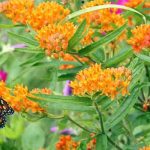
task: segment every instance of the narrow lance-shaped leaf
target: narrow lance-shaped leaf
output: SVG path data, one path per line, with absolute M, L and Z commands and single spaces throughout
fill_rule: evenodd
M 16 39 L 16 40 L 26 43 L 24 44 L 28 44 L 34 46 L 38 46 L 39 45 L 38 42 L 32 39 L 30 39 L 20 35 L 14 33 L 8 32 L 9 36 L 11 36 L 11 37 Z
M 142 17 L 144 22 L 146 23 L 146 19 L 145 15 L 144 15 L 140 12 L 135 9 L 121 5 L 113 4 L 105 4 L 107 5 L 103 5 L 91 7 L 81 10 L 75 12 L 69 15 L 65 18 L 65 21 L 67 21 L 73 18 L 81 15 L 86 13 L 98 10 L 110 8 L 118 8 L 130 11 L 135 13 L 141 16 Z
M 127 50 L 122 51 L 116 55 L 106 61 L 106 63 L 104 63 L 104 66 L 107 67 L 111 67 L 116 65 L 128 58 L 132 56 L 133 53 L 131 49 Z
M 150 56 L 145 55 L 141 54 L 135 54 L 138 58 L 142 60 L 146 63 L 150 63 Z
M 83 21 L 80 25 L 71 39 L 69 40 L 68 51 L 72 51 L 70 50 L 75 47 L 84 36 L 85 35 L 84 32 L 86 24 L 86 20 L 83 20 Z
M 125 98 L 123 102 L 119 108 L 115 111 L 113 115 L 110 116 L 104 124 L 106 130 L 108 130 L 113 127 L 121 121 L 129 112 L 136 102 L 138 97 L 138 94 L 137 94 L 139 91 L 138 86 L 136 86 L 131 93 L 132 94 L 126 97 L 128 98 Z
M 43 108 L 47 111 L 50 111 L 51 109 L 60 110 L 68 110 L 81 112 L 88 111 L 94 111 L 94 109 L 92 105 L 92 101 L 88 98 L 84 97 L 68 96 L 62 96 L 48 95 L 40 94 L 36 94 L 37 98 L 31 98 L 30 96 L 30 99 L 36 102 Z
M 124 25 L 108 34 L 102 38 L 98 41 L 93 43 L 94 44 L 89 45 L 84 48 L 80 50 L 79 51 L 79 55 L 83 56 L 101 47 L 102 44 L 105 44 L 110 42 L 116 38 L 117 36 L 121 34 L 126 27 L 126 24 L 124 24 Z
M 6 28 L 10 29 L 8 28 L 21 27 L 25 25 L 21 24 L 0 24 L 0 28 L 3 28 L 8 29 Z

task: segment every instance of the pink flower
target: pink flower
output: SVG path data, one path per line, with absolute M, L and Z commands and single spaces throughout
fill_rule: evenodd
M 128 2 L 128 0 L 118 0 L 116 4 L 121 5 L 126 5 L 124 4 Z M 122 13 L 122 9 L 117 9 L 119 10 L 115 13 L 120 14 Z
M 7 77 L 7 73 L 5 71 L 1 70 L 0 71 L 0 80 L 6 81 Z

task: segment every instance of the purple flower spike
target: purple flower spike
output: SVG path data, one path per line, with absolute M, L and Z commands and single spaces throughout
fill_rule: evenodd
M 60 134 L 67 135 L 76 135 L 74 130 L 70 128 L 71 129 L 66 129 L 68 128 L 65 129 L 61 131 L 60 130 Z
M 58 131 L 58 127 L 56 126 L 52 127 L 50 129 L 51 132 L 57 132 Z
M 70 84 L 70 80 L 67 80 L 63 90 L 63 94 L 64 96 L 68 96 L 72 94 L 72 89 L 69 84 Z
M 25 44 L 22 43 L 18 44 L 17 44 L 10 46 L 15 49 L 20 48 L 25 48 L 27 46 Z
M 5 71 L 1 70 L 0 71 L 0 80 L 6 81 L 7 77 L 7 73 Z

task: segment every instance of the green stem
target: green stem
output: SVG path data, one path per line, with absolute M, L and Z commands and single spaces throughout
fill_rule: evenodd
M 141 91 L 143 100 L 145 100 L 144 92 L 142 88 Z
M 150 73 L 148 67 L 149 66 L 145 66 L 146 70 L 146 74 L 148 78 L 149 83 L 150 81 Z M 150 86 L 149 89 L 148 96 L 150 96 Z
M 100 111 L 96 102 L 94 102 L 94 105 L 99 116 L 99 120 L 101 128 L 103 134 L 105 134 L 105 132 L 103 122 L 102 115 Z
M 93 133 L 93 132 L 86 128 L 82 126 L 78 123 L 68 116 L 67 115 L 68 120 L 75 124 L 76 125 L 80 128 L 87 132 L 92 133 Z
M 57 116 L 52 114 L 46 113 L 44 113 L 48 118 L 53 119 L 61 119 L 65 117 L 64 115 Z
M 108 141 L 116 148 L 119 150 L 124 150 L 118 146 L 112 139 L 107 136 Z

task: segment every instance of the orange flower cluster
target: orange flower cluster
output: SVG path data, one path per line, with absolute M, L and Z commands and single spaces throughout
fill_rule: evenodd
M 53 54 L 53 53 L 57 53 L 58 54 L 62 51 L 66 51 L 68 46 L 68 43 L 70 39 L 73 35 L 75 31 L 75 27 L 74 27 L 73 23 L 68 23 L 70 22 L 66 23 L 62 25 L 58 24 L 59 25 L 51 24 L 42 28 L 41 30 L 37 31 L 37 35 L 36 38 L 39 42 L 41 47 L 45 49 L 46 49 L 46 54 L 49 56 Z
M 51 2 L 44 2 L 40 3 L 37 7 L 34 8 L 30 15 L 30 17 L 28 21 L 28 22 L 31 26 L 33 29 L 38 30 L 45 26 L 46 24 L 46 26 L 50 24 L 54 24 L 57 23 L 63 19 L 70 13 L 69 9 L 65 9 L 64 7 L 53 1 Z
M 87 13 L 84 14 L 80 16 L 79 21 L 80 22 L 85 19 L 86 19 L 86 20 L 89 25 L 96 26 L 101 26 L 100 31 L 101 33 L 111 31 L 115 29 L 114 26 L 116 27 L 120 27 L 121 26 L 125 23 L 125 19 L 119 14 L 117 14 L 115 9 L 102 9 L 104 10 L 99 10 Z M 104 3 L 103 0 L 93 0 L 95 1 L 88 2 L 83 5 L 82 9 L 83 9 L 94 6 L 106 4 L 110 4 L 108 3 Z
M 78 143 L 74 141 L 70 135 L 66 136 L 61 136 L 59 140 L 56 144 L 56 150 L 77 150 L 78 144 Z
M 16 111 L 18 112 L 23 111 L 41 112 L 45 111 L 38 105 L 38 104 L 34 102 L 29 100 L 27 97 L 30 96 L 30 97 L 34 95 L 31 94 L 40 93 L 47 94 L 51 94 L 51 91 L 50 90 L 45 88 L 40 90 L 41 89 L 35 89 L 31 91 L 28 90 L 28 88 L 21 85 L 16 85 L 13 90 L 9 88 L 8 89 L 5 83 L 1 81 L 0 84 L 0 97 L 1 97 L 6 101 L 7 101 L 10 106 Z
M 8 18 L 12 19 L 12 21 L 16 23 L 17 22 L 24 24 L 26 24 L 28 20 L 29 16 L 31 13 L 34 7 L 34 0 L 9 0 L 0 4 L 2 6 L 2 10 L 0 12 L 2 11 Z
M 145 24 L 141 25 L 132 30 L 131 31 L 133 35 L 128 41 L 128 43 L 132 46 L 134 51 L 137 52 L 142 52 L 140 51 L 144 48 L 150 48 L 150 25 L 148 24 Z
M 150 150 L 150 146 L 146 147 L 145 147 L 138 149 L 141 150 Z
M 76 76 L 75 80 L 70 83 L 71 88 L 72 87 L 74 96 L 75 95 L 80 95 L 82 96 L 86 94 L 92 95 L 96 93 L 97 92 L 101 92 L 112 99 L 113 100 L 118 94 L 122 94 L 122 96 L 124 96 L 129 93 L 128 91 L 128 87 L 130 83 L 131 79 L 131 71 L 125 67 L 113 68 L 102 69 L 100 64 L 93 64 L 92 66 L 79 72 Z
M 125 4 L 126 6 L 131 7 L 133 8 L 137 6 L 143 2 L 145 1 L 143 0 L 128 0 Z

